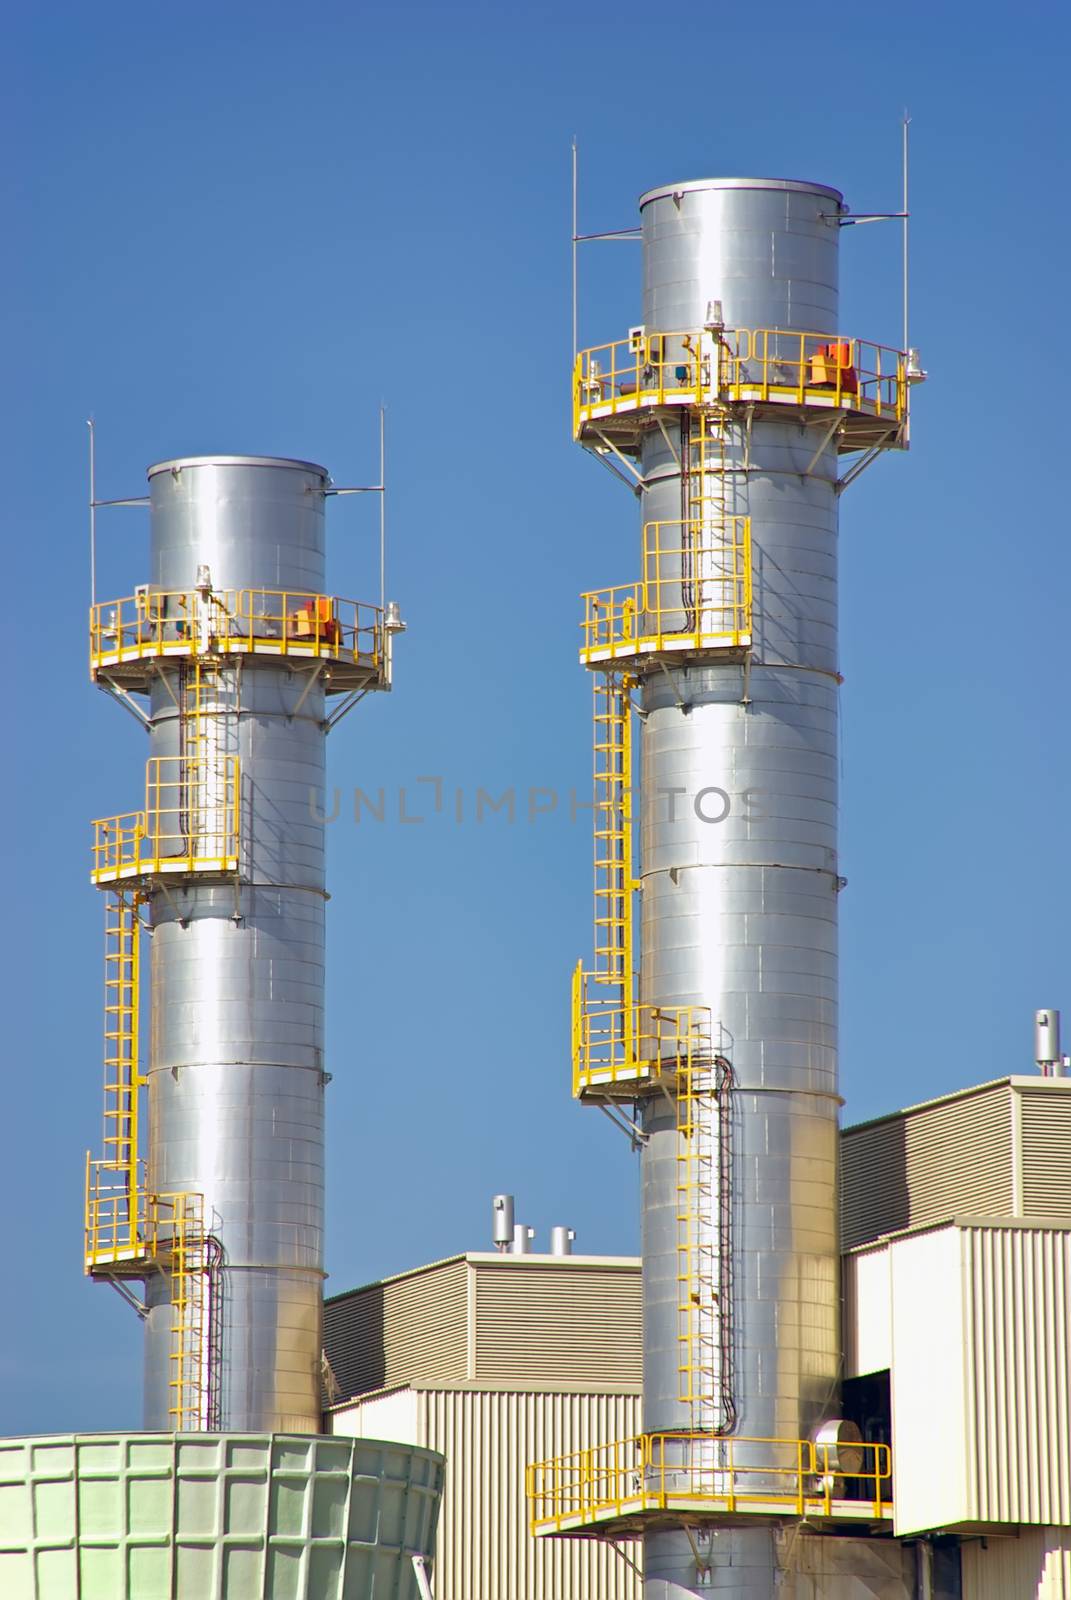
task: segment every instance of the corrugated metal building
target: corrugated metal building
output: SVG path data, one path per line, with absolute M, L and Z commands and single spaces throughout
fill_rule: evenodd
M 325 1344 L 333 1378 L 341 1397 L 328 1411 L 331 1432 L 425 1443 L 447 1455 L 447 1474 L 435 1566 L 435 1600 L 640 1600 L 638 1546 L 530 1538 L 523 1484 L 527 1463 L 640 1432 L 641 1291 L 638 1259 L 470 1253 L 429 1265 L 333 1298 L 325 1307 Z
M 841 1138 L 841 1243 L 843 1251 L 914 1226 L 945 1220 L 955 1214 L 1071 1220 L 1071 1080 L 1026 1076 L 1001 1078 L 843 1130 Z
M 897 1534 L 953 1529 L 962 1535 L 962 1600 L 1071 1600 L 1071 1080 L 1010 1076 L 845 1131 L 842 1138 L 845 1376 L 865 1380 L 888 1375 Z
M 1071 1600 L 1071 1080 L 1010 1076 L 844 1130 L 841 1137 L 845 1377 L 886 1395 L 893 1450 L 896 1529 L 904 1537 L 951 1529 L 962 1536 L 962 1600 Z M 640 1600 L 639 1546 L 530 1538 L 523 1492 L 526 1464 L 640 1432 L 641 1290 L 636 1258 L 474 1254 L 460 1255 L 335 1297 L 326 1304 L 326 1346 L 338 1397 L 328 1413 L 331 1431 L 412 1442 L 446 1454 L 447 1476 L 435 1571 L 435 1600 Z

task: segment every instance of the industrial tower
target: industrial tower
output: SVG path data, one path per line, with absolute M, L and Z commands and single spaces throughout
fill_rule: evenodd
M 889 1453 L 840 1420 L 837 1197 L 837 1009 L 838 795 L 837 519 L 840 493 L 882 450 L 906 448 L 909 380 L 917 374 L 906 353 L 843 335 L 838 322 L 838 245 L 847 210 L 837 190 L 799 181 L 719 178 L 658 188 L 642 196 L 643 320 L 623 340 L 578 354 L 573 377 L 574 436 L 629 483 L 642 503 L 639 580 L 584 595 L 581 656 L 594 685 L 595 964 L 575 972 L 571 1013 L 574 1094 L 622 1120 L 641 1151 L 644 1318 L 644 1431 L 640 1437 L 534 1466 L 528 1475 L 533 1528 L 546 1534 L 643 1535 L 645 1584 L 652 1600 L 710 1591 L 769 1600 L 783 1559 L 780 1520 L 808 1517 L 846 1536 L 889 1527 Z M 856 1539 L 834 1540 L 847 1575 Z
M 333 489 L 325 468 L 295 460 L 220 455 L 163 462 L 149 469 L 150 579 L 127 598 L 92 606 L 90 674 L 144 722 L 150 743 L 142 808 L 94 822 L 92 877 L 105 897 L 105 1100 L 103 1154 L 87 1159 L 85 1263 L 92 1277 L 113 1283 L 139 1306 L 146 1328 L 144 1421 L 147 1429 L 320 1431 L 324 1135 L 324 773 L 326 733 L 364 693 L 389 689 L 397 610 L 325 594 L 324 507 Z M 142 1061 L 138 994 L 144 936 L 151 942 L 149 1053 Z M 143 1303 L 128 1285 L 142 1281 Z
M 438 1452 L 394 1442 L 328 1438 L 321 1431 L 324 1125 L 324 770 L 326 733 L 367 693 L 391 688 L 393 636 L 403 628 L 396 605 L 383 602 L 373 606 L 325 593 L 325 499 L 338 492 L 325 469 L 300 460 L 202 455 L 151 466 L 148 496 L 112 503 L 150 508 L 150 578 L 128 597 L 90 607 L 90 677 L 134 714 L 150 738 L 143 807 L 93 823 L 92 879 L 106 896 L 104 1149 L 86 1164 L 84 1270 L 117 1288 L 145 1322 L 144 1431 L 0 1438 L 0 1592 L 14 1600 L 338 1600 L 384 1592 L 399 1600 L 427 1600 L 445 1464 Z M 142 1029 L 141 989 L 149 989 L 148 1028 Z

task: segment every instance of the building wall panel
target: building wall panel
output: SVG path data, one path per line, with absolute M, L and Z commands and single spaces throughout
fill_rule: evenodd
M 639 1542 L 624 1542 L 617 1550 L 602 1541 L 533 1538 L 529 1533 L 524 1487 L 527 1463 L 635 1434 L 641 1426 L 638 1395 L 467 1391 L 427 1391 L 420 1395 L 421 1437 L 447 1456 L 447 1478 L 438 1538 L 434 1589 L 436 1600 L 631 1600 L 640 1600 L 642 1584 L 632 1564 L 640 1562 Z
M 603 1391 L 618 1386 L 639 1386 L 641 1380 L 642 1292 L 639 1272 L 634 1264 L 573 1264 L 565 1271 L 551 1259 L 547 1264 L 505 1257 L 501 1266 L 492 1261 L 478 1263 L 475 1270 L 475 1381 L 510 1387 L 586 1387 Z
M 847 1254 L 842 1261 L 844 1372 L 847 1378 L 888 1370 L 892 1364 L 892 1314 L 889 1245 Z
M 1013 1209 L 1011 1087 L 1006 1080 L 894 1117 L 844 1130 L 841 1141 L 841 1197 L 842 1249 L 872 1242 L 884 1234 L 951 1218 L 954 1214 L 1009 1215 Z
M 1071 1085 L 1062 1093 L 1055 1093 L 1047 1086 L 1038 1089 L 1026 1088 L 1020 1090 L 1022 1162 L 1022 1216 L 1030 1218 L 1071 1218 Z
M 964 1377 L 964 1326 L 960 1235 L 950 1227 L 897 1240 L 891 1250 L 893 1494 L 897 1535 L 957 1524 L 967 1511 L 966 1387 Z
M 1071 1418 L 1069 1414 L 1069 1361 L 1071 1346 L 1071 1235 L 1064 1231 L 1017 1226 L 1004 1228 L 964 1227 L 964 1283 L 970 1447 L 970 1504 L 979 1521 L 1071 1524 Z
M 1071 1534 L 1065 1528 L 1026 1529 L 1017 1537 L 994 1537 L 966 1542 L 962 1548 L 962 1600 L 1071 1600 Z
M 325 1347 L 343 1398 L 407 1384 L 462 1382 L 467 1377 L 467 1263 L 463 1257 L 337 1296 L 325 1304 Z

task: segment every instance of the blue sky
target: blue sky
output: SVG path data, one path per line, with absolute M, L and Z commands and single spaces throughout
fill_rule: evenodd
M 906 4 L 820 12 L 771 0 L 760 8 L 528 5 L 110 4 L 15 7 L 7 16 L 3 413 L 9 662 L 17 682 L 7 701 L 7 1075 L 2 1177 L 9 1236 L 0 1342 L 0 1432 L 138 1425 L 141 1339 L 133 1314 L 80 1276 L 81 1162 L 100 1134 L 101 904 L 88 883 L 88 818 L 136 804 L 145 750 L 138 729 L 86 681 L 86 416 L 98 419 L 100 494 L 140 494 L 147 462 L 196 451 L 279 453 L 326 462 L 340 483 L 374 475 L 376 407 L 389 407 L 390 587 L 408 618 L 393 696 L 362 707 L 330 738 L 333 783 L 387 791 L 390 821 L 336 822 L 329 843 L 329 1292 L 487 1241 L 489 1195 L 508 1188 L 531 1225 L 573 1224 L 585 1251 L 632 1251 L 638 1242 L 636 1176 L 624 1139 L 568 1098 L 567 975 L 590 941 L 590 824 L 565 798 L 588 787 L 589 684 L 576 662 L 578 591 L 634 576 L 635 503 L 569 441 L 569 140 L 580 139 L 584 228 L 631 226 L 638 193 L 659 182 L 715 174 L 795 175 L 838 185 L 857 212 L 898 208 L 900 112 L 913 115 L 913 334 L 932 379 L 917 396 L 912 453 L 877 464 L 843 498 L 843 1089 L 852 1121 L 1007 1071 L 1031 1071 L 1031 1011 L 1071 1000 L 1067 978 L 1066 457 L 1060 390 L 1065 376 L 1067 23 L 1056 5 Z M 843 330 L 899 342 L 898 235 L 885 224 L 844 234 Z M 589 245 L 582 267 L 582 340 L 618 338 L 639 315 L 638 251 Z M 339 593 L 375 597 L 374 511 L 352 499 L 331 507 L 331 584 Z M 143 514 L 119 510 L 101 522 L 100 592 L 125 595 L 147 572 Z M 521 812 L 473 819 L 475 792 L 514 786 Z M 529 789 L 555 789 L 558 810 L 527 821 Z M 441 776 L 448 804 L 436 816 L 420 776 Z M 398 822 L 399 789 L 428 819 Z

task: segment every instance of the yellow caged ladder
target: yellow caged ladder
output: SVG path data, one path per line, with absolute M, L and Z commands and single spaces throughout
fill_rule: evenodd
M 617 1006 L 610 1025 L 616 1036 L 612 1048 L 627 1063 L 635 1056 L 634 951 L 632 901 L 636 887 L 633 864 L 632 769 L 632 711 L 630 693 L 635 680 L 625 673 L 596 673 L 593 678 L 594 925 L 595 961 L 593 982 L 617 989 Z
M 138 1125 L 139 1091 L 145 1081 L 139 1071 L 140 897 L 135 890 L 110 891 L 105 897 L 104 1118 L 102 1167 L 126 1187 L 126 1219 L 115 1218 L 126 1238 L 116 1240 L 133 1251 L 137 1242 L 138 1214 Z
M 214 1241 L 205 1220 L 203 1195 L 193 1192 L 148 1191 L 140 1152 L 139 1093 L 147 1082 L 139 1067 L 140 911 L 155 871 L 175 860 L 212 870 L 237 849 L 237 762 L 217 749 L 217 720 L 205 704 L 215 676 L 198 659 L 187 668 L 182 688 L 183 748 L 180 758 L 161 758 L 149 762 L 146 809 L 133 828 L 112 830 L 130 856 L 107 861 L 110 868 L 129 864 L 140 886 L 102 882 L 106 890 L 104 1042 L 105 1088 L 103 1155 L 98 1161 L 86 1156 L 85 1271 L 122 1287 L 123 1280 L 163 1273 L 168 1279 L 171 1326 L 169 1361 L 170 1422 L 177 1432 L 213 1426 L 217 1407 L 208 1348 L 214 1333 L 211 1294 Z
M 594 878 L 595 982 L 624 987 L 623 1001 L 630 998 L 634 959 L 632 932 L 631 899 L 634 889 L 632 835 L 632 755 L 630 691 L 634 680 L 627 675 L 613 672 L 593 675 Z
M 735 1358 L 732 1306 L 733 1251 L 732 1182 L 732 1069 L 726 1057 L 709 1050 L 678 1066 L 675 1095 L 677 1127 L 677 1213 L 679 1396 L 690 1407 L 692 1432 L 727 1433 L 735 1426 L 734 1380 Z
M 172 1330 L 169 1378 L 171 1426 L 177 1431 L 194 1431 L 206 1425 L 208 1363 L 207 1358 L 207 1297 L 209 1266 L 208 1253 L 209 1243 L 205 1227 L 203 1197 L 195 1192 L 161 1196 L 160 1253 L 169 1275 Z
M 712 1402 L 719 1376 L 716 1266 L 709 1226 L 715 1179 L 711 1121 L 711 1063 L 707 1061 L 682 1066 L 678 1071 L 675 1096 L 677 1127 L 677 1213 L 679 1385 L 680 1400 L 692 1408 L 691 1431 L 701 1431 L 706 1424 L 700 1412 Z

